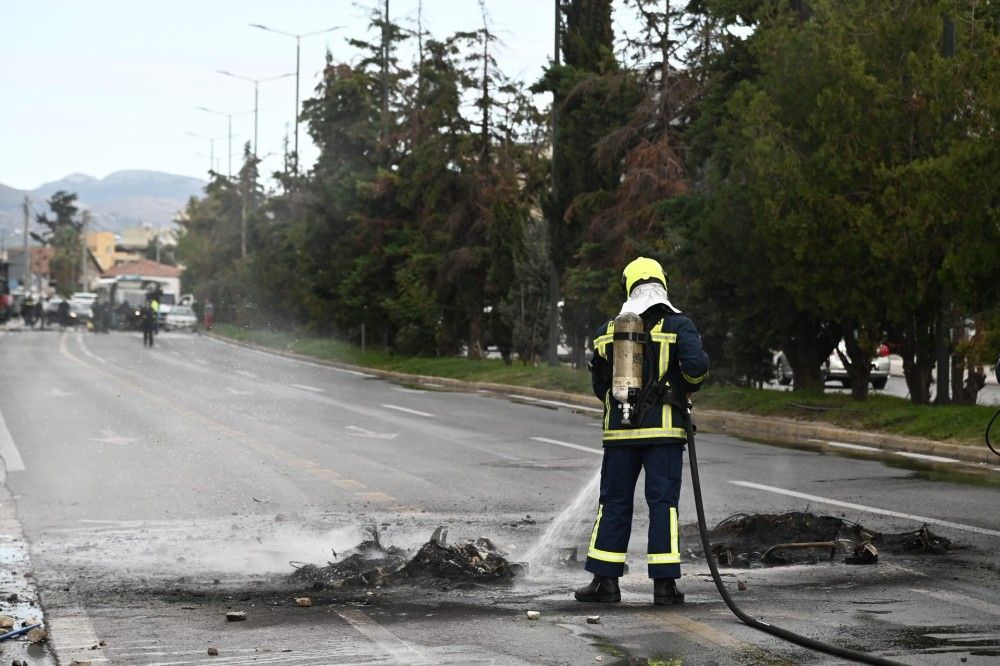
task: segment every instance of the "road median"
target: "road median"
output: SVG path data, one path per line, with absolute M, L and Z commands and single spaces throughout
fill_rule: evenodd
M 996 457 L 984 446 L 978 446 L 971 442 L 941 440 L 880 431 L 875 429 L 859 430 L 819 421 L 716 409 L 713 404 L 719 400 L 707 400 L 713 405 L 696 408 L 696 421 L 701 431 L 803 448 L 815 449 L 831 443 L 860 451 L 875 450 L 891 453 L 906 453 L 955 459 L 973 463 L 996 464 Z M 421 384 L 466 391 L 485 391 L 534 399 L 556 401 L 591 409 L 602 407 L 602 403 L 593 396 L 579 392 L 500 382 L 396 370 L 328 358 L 214 332 L 202 333 L 223 342 L 285 357 L 411 384 Z

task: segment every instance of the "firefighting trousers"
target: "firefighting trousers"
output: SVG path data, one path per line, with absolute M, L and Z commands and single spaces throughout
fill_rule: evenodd
M 640 470 L 645 469 L 645 495 L 649 510 L 649 525 L 647 557 L 649 578 L 680 578 L 680 556 L 677 507 L 681 488 L 684 444 L 678 443 L 658 446 L 605 446 L 602 464 L 598 513 L 589 543 L 586 570 L 599 576 L 618 577 L 623 575 L 627 556 L 633 512 L 633 499 Z

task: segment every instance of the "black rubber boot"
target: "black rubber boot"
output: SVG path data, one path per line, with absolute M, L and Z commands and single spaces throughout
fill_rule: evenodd
M 684 594 L 677 588 L 676 579 L 670 578 L 654 578 L 654 604 L 658 606 L 666 606 L 684 603 Z
M 581 602 L 604 603 L 616 603 L 621 601 L 621 596 L 617 577 L 606 577 L 595 575 L 591 583 L 575 591 L 575 596 L 576 600 Z

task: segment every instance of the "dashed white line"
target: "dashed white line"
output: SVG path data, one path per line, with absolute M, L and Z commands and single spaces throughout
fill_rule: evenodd
M 603 455 L 603 449 L 595 448 L 562 441 L 543 437 L 531 437 L 532 440 L 582 451 L 598 455 Z
M 831 505 L 889 517 L 900 518 L 980 534 L 992 536 L 1000 536 L 1000 531 L 917 515 L 899 512 L 828 498 L 813 495 L 767 485 L 744 481 L 730 480 L 729 483 L 739 486 L 797 498 L 819 503 Z
M 106 363 L 104 359 L 92 353 L 88 348 L 85 343 L 83 339 L 82 333 L 77 332 L 77 337 L 78 345 L 85 355 L 103 364 Z
M 311 386 L 300 384 L 294 383 L 290 385 L 292 386 L 307 391 L 319 393 L 323 393 L 323 389 Z
M 872 452 L 879 452 L 882 450 L 875 447 L 835 441 L 812 439 L 809 441 L 827 445 L 833 447 L 854 450 Z
M 26 470 L 23 460 L 17 447 L 8 429 L 2 414 L 0 412 L 0 456 L 3 460 L 6 472 L 18 472 Z
M 958 463 L 962 461 L 957 459 L 933 455 L 909 452 L 899 451 L 894 453 L 900 456 L 922 460 L 945 463 Z
M 578 405 L 570 403 L 515 394 L 507 394 L 507 397 L 526 400 L 550 405 L 569 408 L 588 412 L 599 413 L 603 413 L 602 409 Z
M 426 394 L 426 390 L 413 389 L 402 387 L 395 386 L 397 387 L 393 387 L 396 391 L 404 393 L 415 394 Z
M 943 601 L 965 606 L 975 610 L 993 615 L 1000 615 L 1000 606 L 978 599 L 954 592 L 939 590 L 932 590 L 915 588 L 911 588 L 911 591 Z
M 384 403 L 380 406 L 387 408 L 410 414 L 424 417 L 433 418 L 434 414 L 429 413 L 391 404 L 386 404 Z
M 380 647 L 395 661 L 402 664 L 425 664 L 430 663 L 426 656 L 410 644 L 401 639 L 367 615 L 359 610 L 353 609 L 334 611 L 358 632 Z

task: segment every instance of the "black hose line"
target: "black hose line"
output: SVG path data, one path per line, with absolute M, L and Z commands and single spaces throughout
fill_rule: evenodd
M 1000 409 L 998 409 L 991 419 L 985 431 L 985 440 L 988 447 L 992 452 L 998 456 L 1000 456 L 1000 452 L 993 444 L 990 437 L 990 432 L 994 424 L 1000 416 Z
M 694 430 L 691 418 L 690 408 L 685 406 L 681 412 L 685 414 L 684 422 L 688 443 L 693 490 L 701 539 L 706 559 L 714 582 L 722 599 L 735 616 L 747 625 L 803 647 L 853 661 L 870 664 L 899 666 L 899 662 L 895 662 L 884 658 L 840 647 L 803 636 L 757 619 L 744 612 L 734 601 L 725 587 L 718 571 L 717 565 L 712 555 L 702 498 L 695 443 Z

